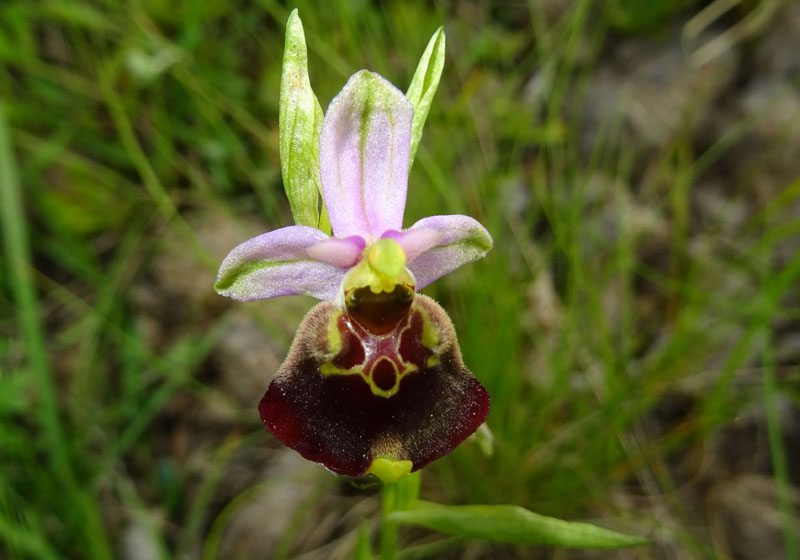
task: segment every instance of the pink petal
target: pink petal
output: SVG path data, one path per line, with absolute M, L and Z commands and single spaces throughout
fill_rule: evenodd
M 286 295 L 309 295 L 321 300 L 330 300 L 335 298 L 345 271 L 326 262 L 321 262 L 308 257 L 307 248 L 329 238 L 326 234 L 314 228 L 305 226 L 290 226 L 260 235 L 237 246 L 223 259 L 215 285 L 217 293 L 243 301 L 266 299 Z
M 323 195 L 334 234 L 338 237 L 360 235 L 370 242 L 376 240 L 385 230 L 401 228 L 406 199 L 413 108 L 403 94 L 389 82 L 377 74 L 362 70 L 351 77 L 343 89 L 332 101 L 325 116 L 321 132 L 319 156 Z
M 493 241 L 487 230 L 477 221 L 470 217 L 461 215 L 430 216 L 417 222 L 402 234 L 404 238 L 398 241 L 402 246 L 405 241 L 409 246 L 411 251 L 419 251 L 408 265 L 416 280 L 416 290 L 421 289 L 440 277 L 467 263 L 483 257 L 492 246 Z M 425 247 L 433 238 L 431 231 L 437 232 L 439 236 L 433 244 Z M 425 233 L 416 234 L 417 230 Z
M 402 231 L 390 230 L 383 233 L 382 237 L 391 238 L 398 242 L 404 251 L 406 258 L 409 263 L 415 259 L 420 254 L 436 245 L 442 237 L 443 233 L 433 228 L 423 227 L 413 228 L 407 231 Z
M 352 236 L 344 238 L 328 238 L 311 245 L 306 251 L 309 256 L 318 261 L 327 263 L 340 268 L 348 268 L 354 266 L 358 261 L 366 245 L 364 239 L 358 236 Z

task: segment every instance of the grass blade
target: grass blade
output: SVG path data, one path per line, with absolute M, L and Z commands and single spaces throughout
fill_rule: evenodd
M 102 524 L 97 511 L 89 496 L 83 493 L 76 481 L 71 465 L 67 443 L 59 415 L 54 379 L 48 359 L 43 326 L 39 318 L 37 298 L 32 275 L 31 254 L 19 181 L 4 109 L 0 105 L 0 212 L 7 269 L 26 352 L 39 400 L 37 420 L 44 435 L 48 461 L 53 473 L 63 486 L 65 492 L 79 513 L 84 515 L 83 523 L 91 548 L 92 557 L 103 558 L 112 557 L 103 538 Z
M 67 477 L 70 469 L 67 450 L 58 413 L 55 387 L 46 351 L 43 330 L 37 310 L 37 300 L 31 272 L 31 254 L 26 226 L 24 222 L 25 216 L 13 152 L 5 118 L 5 109 L 0 105 L 0 217 L 2 221 L 3 245 L 6 256 L 7 272 L 16 306 L 17 319 L 21 328 L 28 359 L 34 375 L 37 393 L 41 403 L 38 409 L 38 421 L 43 431 L 51 465 L 60 475 Z
M 498 542 L 528 545 L 553 545 L 571 547 L 611 548 L 637 546 L 648 543 L 646 539 L 622 534 L 587 523 L 566 521 L 537 514 L 518 506 L 498 505 L 447 506 L 418 500 L 410 510 L 395 512 L 389 516 L 391 521 L 417 525 L 463 537 Z

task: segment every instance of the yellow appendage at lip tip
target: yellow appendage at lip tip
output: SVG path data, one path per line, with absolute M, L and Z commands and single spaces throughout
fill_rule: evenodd
M 408 460 L 399 460 L 389 457 L 376 457 L 372 462 L 366 474 L 371 474 L 375 476 L 385 483 L 393 483 L 408 475 L 413 467 L 412 461 Z

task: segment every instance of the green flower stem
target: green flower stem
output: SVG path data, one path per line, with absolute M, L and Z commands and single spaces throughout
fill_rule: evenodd
M 421 471 L 416 471 L 392 483 L 384 483 L 382 490 L 382 511 L 380 536 L 381 560 L 395 560 L 397 553 L 397 534 L 398 522 L 389 520 L 390 513 L 408 510 L 418 497 L 421 480 Z
M 397 502 L 397 489 L 398 483 L 385 483 L 382 489 L 382 513 L 380 535 L 381 560 L 394 560 L 397 552 L 397 523 L 388 521 L 387 517 L 396 510 Z

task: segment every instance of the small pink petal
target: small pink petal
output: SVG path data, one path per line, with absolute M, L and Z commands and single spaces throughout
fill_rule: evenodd
M 416 290 L 421 289 L 440 277 L 467 263 L 483 257 L 492 246 L 493 241 L 487 230 L 477 221 L 470 217 L 461 215 L 430 216 L 417 222 L 402 234 L 408 235 L 420 230 L 433 230 L 441 235 L 434 244 L 422 250 L 424 237 L 420 235 L 420 241 L 408 242 L 416 249 L 422 249 L 408 265 L 416 280 Z
M 407 262 L 410 263 L 419 255 L 437 244 L 444 234 L 434 228 L 424 227 L 419 228 L 402 231 L 390 230 L 383 233 L 382 238 L 391 238 L 398 242 L 402 248 L 406 256 Z
M 305 250 L 312 259 L 332 265 L 336 267 L 345 269 L 354 266 L 358 261 L 366 245 L 364 239 L 359 236 L 351 236 L 344 238 L 331 238 L 320 241 L 310 246 Z

